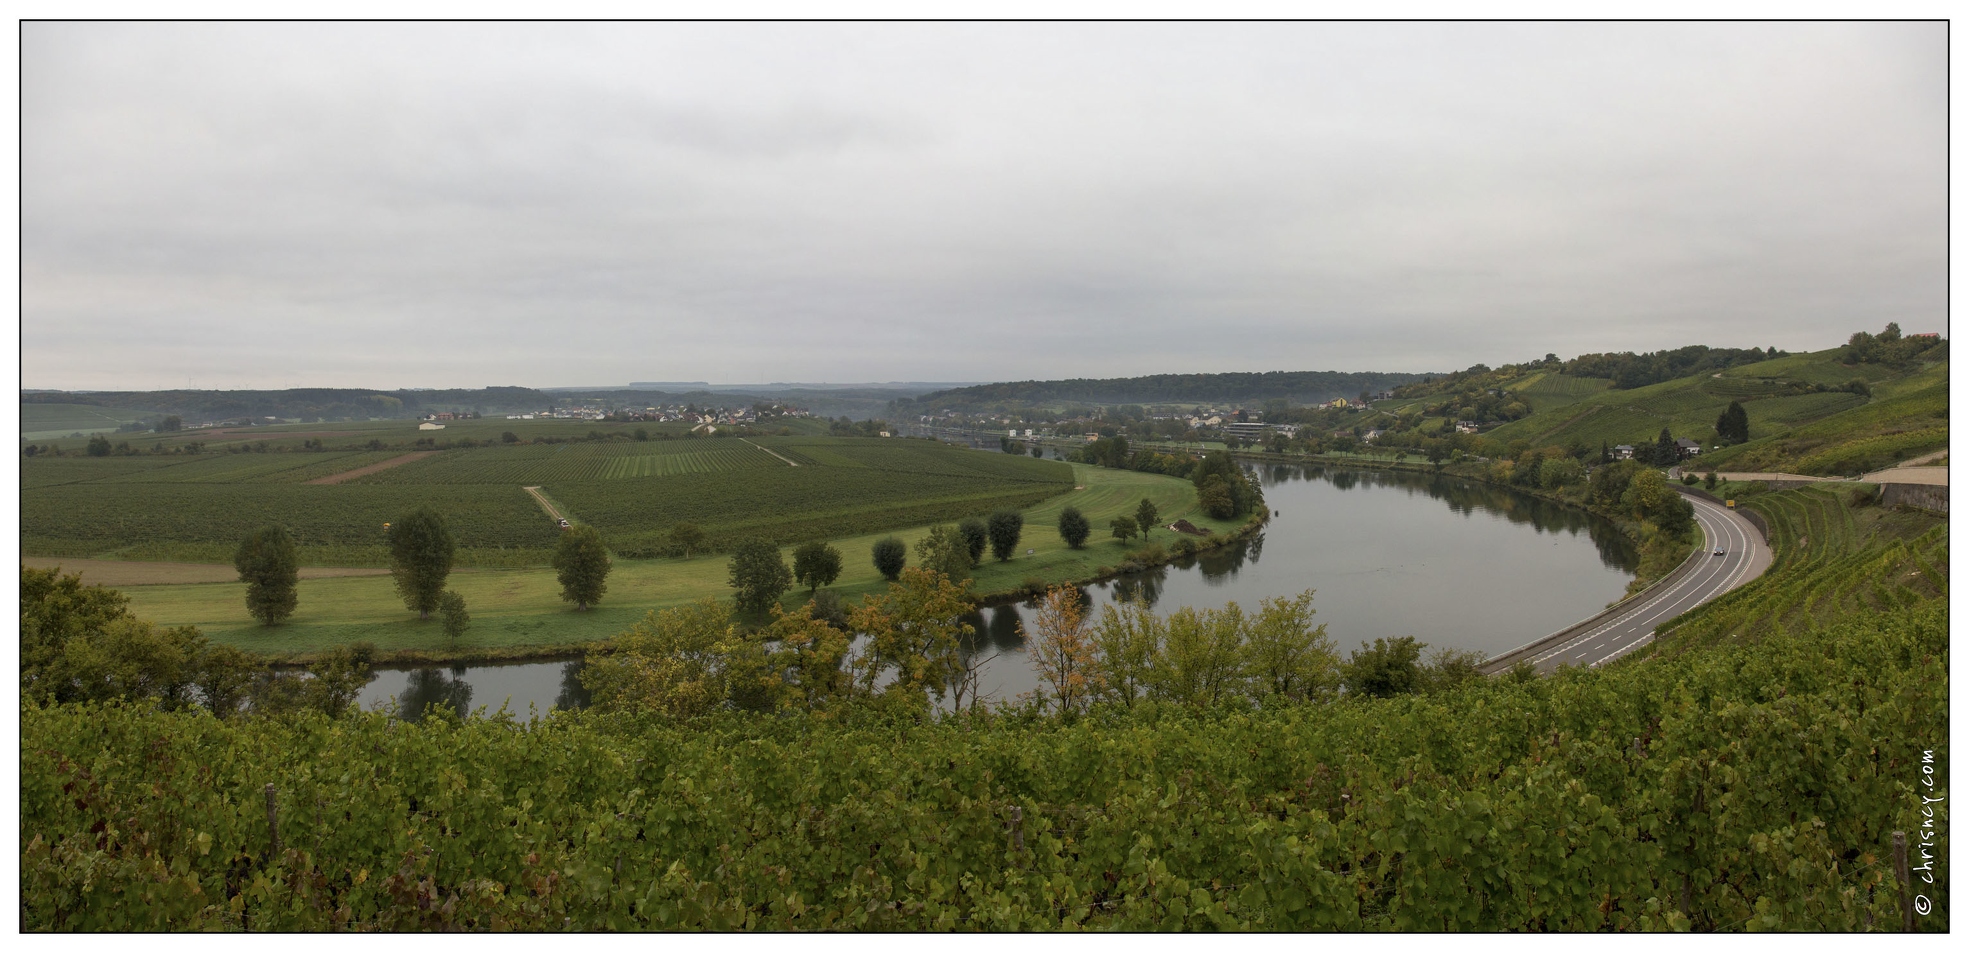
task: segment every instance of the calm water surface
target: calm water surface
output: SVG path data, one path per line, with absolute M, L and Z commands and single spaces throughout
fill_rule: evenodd
M 1096 616 L 1104 605 L 1140 597 L 1164 614 L 1183 605 L 1215 609 L 1234 601 L 1250 611 L 1261 599 L 1315 589 L 1316 615 L 1343 654 L 1376 637 L 1412 636 L 1432 646 L 1497 654 L 1587 617 L 1621 596 L 1637 564 L 1637 554 L 1612 525 L 1591 515 L 1498 487 L 1414 473 L 1280 465 L 1251 468 L 1276 515 L 1261 534 L 1236 546 L 1083 589 Z M 460 710 L 505 705 L 518 715 L 586 704 L 577 661 L 380 670 L 360 699 L 365 708 L 395 698 L 407 718 L 440 701 Z M 1020 630 L 1028 605 L 988 607 L 969 618 L 977 633 L 969 648 L 982 662 L 985 698 L 1012 700 L 1035 687 Z M 1120 547 L 1111 538 L 1093 545 L 1114 550 L 1119 563 Z M 1163 530 L 1156 535 L 1166 546 L 1175 536 Z

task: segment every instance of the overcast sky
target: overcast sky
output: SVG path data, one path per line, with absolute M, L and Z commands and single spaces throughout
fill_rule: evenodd
M 1824 349 L 1860 328 L 1945 329 L 1947 28 L 1943 25 L 1796 25 L 101 25 L 28 23 L 22 27 L 22 384 L 40 388 L 573 385 L 655 381 L 995 380 L 1241 370 L 1440 370 L 1581 352 L 1705 345 Z

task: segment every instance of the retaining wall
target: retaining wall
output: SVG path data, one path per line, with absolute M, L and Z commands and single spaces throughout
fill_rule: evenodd
M 1948 516 L 1948 487 L 1944 485 L 1886 483 L 1881 485 L 1881 500 L 1884 504 L 1914 507 L 1944 516 Z

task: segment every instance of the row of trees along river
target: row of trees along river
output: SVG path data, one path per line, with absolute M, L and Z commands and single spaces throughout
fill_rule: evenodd
M 1589 514 L 1501 487 L 1417 473 L 1290 465 L 1250 467 L 1275 515 L 1261 533 L 1234 545 L 1084 588 L 1090 619 L 1106 606 L 1140 599 L 1161 615 L 1182 607 L 1213 610 L 1234 602 L 1253 612 L 1261 600 L 1317 590 L 1312 606 L 1341 655 L 1376 638 L 1412 637 L 1432 648 L 1494 655 L 1580 620 L 1620 597 L 1638 564 L 1635 550 L 1613 525 Z M 364 707 L 396 699 L 403 717 L 416 718 L 430 705 L 442 703 L 461 711 L 504 704 L 520 713 L 587 704 L 579 660 L 379 670 L 359 698 Z M 1036 603 L 987 606 L 966 619 L 976 633 L 966 648 L 980 670 L 979 692 L 984 701 L 1013 700 L 1037 687 L 1038 677 L 1027 656 L 1026 632 L 1033 629 Z

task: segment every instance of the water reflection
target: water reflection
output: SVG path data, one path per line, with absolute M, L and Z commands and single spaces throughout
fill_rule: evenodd
M 467 666 L 457 665 L 448 670 L 434 667 L 409 671 L 406 688 L 396 696 L 400 717 L 412 721 L 420 720 L 427 710 L 440 705 L 447 706 L 454 712 L 462 714 L 470 713 L 474 687 L 463 679 L 467 671 Z
M 585 664 L 583 660 L 577 659 L 562 663 L 560 689 L 554 701 L 554 707 L 568 709 L 587 707 L 591 700 L 591 692 L 580 682 L 580 675 Z
M 1113 580 L 1112 597 L 1116 602 L 1130 602 L 1139 600 L 1151 607 L 1155 606 L 1159 601 L 1171 567 L 1163 565 L 1123 575 Z

